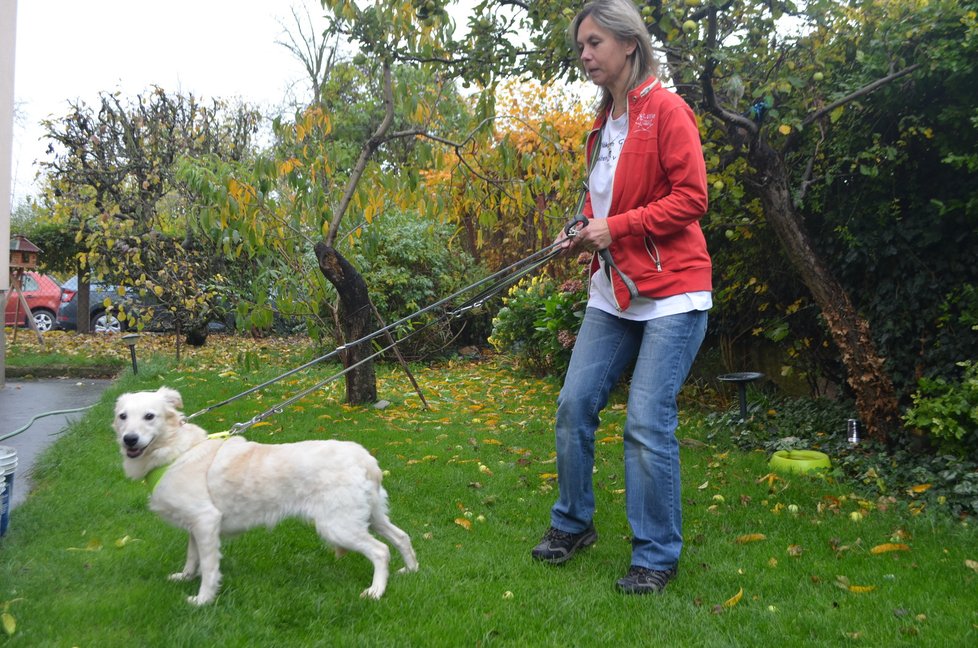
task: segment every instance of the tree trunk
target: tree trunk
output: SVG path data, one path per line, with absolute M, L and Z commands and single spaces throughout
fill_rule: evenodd
M 338 318 L 344 343 L 357 340 L 372 332 L 372 312 L 365 281 L 359 273 L 337 250 L 322 241 L 315 245 L 315 252 L 321 272 L 335 287 L 340 299 Z M 346 373 L 347 402 L 351 404 L 370 404 L 377 401 L 376 377 L 373 360 L 368 360 Z M 371 355 L 371 345 L 360 344 L 344 350 L 339 354 L 344 367 L 349 368 Z
M 814 251 L 791 198 L 786 168 L 780 155 L 760 138 L 751 147 L 749 158 L 753 170 L 751 179 L 758 184 L 766 218 L 820 309 L 832 338 L 839 350 L 847 375 L 847 382 L 854 392 L 857 410 L 869 436 L 885 443 L 899 423 L 899 408 L 892 381 L 884 367 L 885 360 L 878 352 L 867 321 L 859 315 L 848 295 Z
M 180 320 L 178 316 L 175 322 L 175 349 L 176 361 L 179 366 L 181 359 L 181 329 Z

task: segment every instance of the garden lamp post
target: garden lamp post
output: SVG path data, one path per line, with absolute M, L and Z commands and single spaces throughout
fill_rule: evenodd
M 135 334 L 128 334 L 123 336 L 122 339 L 127 345 L 130 351 L 133 373 L 137 375 L 138 371 L 137 360 L 135 346 L 140 336 L 134 333 Z

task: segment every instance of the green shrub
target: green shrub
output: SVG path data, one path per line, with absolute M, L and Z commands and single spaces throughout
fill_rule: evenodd
M 926 433 L 931 440 L 945 451 L 962 456 L 975 452 L 978 445 L 978 364 L 971 361 L 965 361 L 957 364 L 965 369 L 960 383 L 952 383 L 942 378 L 920 378 L 917 392 L 913 396 L 913 406 L 905 413 L 905 422 L 911 427 Z
M 820 450 L 836 456 L 848 450 L 846 420 L 856 416 L 852 403 L 825 398 L 814 399 L 786 397 L 778 393 L 751 388 L 749 400 L 749 416 L 745 422 L 740 422 L 739 410 L 735 407 L 708 415 L 707 419 L 715 429 L 741 448 L 747 450 L 762 449 L 768 452 L 780 450 L 811 449 Z
M 498 351 L 510 354 L 525 368 L 537 374 L 562 373 L 566 370 L 587 299 L 586 286 L 579 280 L 570 280 L 558 285 L 549 277 L 537 276 L 530 279 L 524 279 L 511 288 L 495 318 L 489 342 Z
M 745 422 L 739 422 L 739 413 L 735 408 L 705 416 L 708 440 L 730 441 L 742 449 L 760 451 L 768 455 L 779 450 L 807 449 L 820 451 L 829 455 L 833 464 L 828 478 L 845 480 L 860 497 L 871 500 L 896 497 L 910 498 L 913 512 L 919 513 L 929 506 L 947 510 L 962 518 L 978 516 L 978 458 L 938 452 L 934 453 L 921 448 L 920 438 L 910 434 L 898 435 L 885 445 L 865 437 L 857 444 L 848 443 L 845 420 L 856 416 L 853 404 L 829 399 L 786 398 L 759 390 L 751 390 L 751 414 Z
M 479 280 L 486 273 L 460 245 L 453 226 L 424 219 L 413 213 L 387 213 L 367 228 L 355 242 L 350 261 L 361 273 L 368 286 L 371 299 L 387 325 L 410 316 Z M 443 314 L 440 310 L 411 321 L 396 333 L 401 337 L 418 330 L 398 346 L 401 353 L 410 359 L 425 357 L 448 347 L 454 343 L 460 326 L 478 324 L 468 320 L 479 315 L 466 314 L 462 319 L 424 327 Z M 457 304 L 447 304 L 448 308 L 459 306 L 469 295 L 462 295 Z

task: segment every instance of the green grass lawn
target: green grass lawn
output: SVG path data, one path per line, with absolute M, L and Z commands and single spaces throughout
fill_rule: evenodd
M 613 588 L 629 564 L 629 530 L 625 519 L 621 434 L 625 411 L 619 401 L 607 410 L 598 434 L 596 544 L 562 568 L 534 563 L 528 553 L 546 528 L 555 494 L 552 420 L 558 382 L 517 376 L 501 363 L 451 363 L 414 369 L 431 408 L 425 411 L 406 376 L 396 368 L 379 369 L 379 396 L 390 403 L 385 409 L 344 406 L 341 380 L 246 431 L 249 439 L 273 443 L 326 437 L 359 441 L 376 455 L 385 471 L 393 521 L 411 535 L 421 565 L 418 574 L 393 574 L 380 602 L 359 599 L 373 572 L 366 558 L 353 553 L 337 559 L 308 526 L 293 522 L 232 538 L 223 545 L 223 589 L 214 604 L 198 609 L 185 602 L 198 586 L 165 579 L 183 565 L 186 537 L 146 510 L 147 487 L 125 480 L 110 427 L 112 403 L 120 392 L 168 385 L 182 391 L 188 414 L 220 401 L 279 373 L 282 348 L 186 359 L 181 368 L 164 361 L 144 361 L 137 377 L 126 371 L 105 396 L 45 454 L 34 477 L 35 491 L 12 515 L 10 531 L 0 542 L 0 602 L 17 628 L 11 636 L 0 633 L 0 646 L 590 646 L 619 645 L 730 646 L 856 645 L 971 646 L 978 640 L 978 545 L 975 528 L 934 507 L 918 514 L 902 498 L 862 501 L 848 484 L 826 477 L 773 475 L 765 454 L 737 451 L 691 407 L 681 422 L 685 547 L 678 577 L 661 596 L 625 597 Z M 337 370 L 325 366 L 212 412 L 196 421 L 214 433 L 263 411 Z M 403 566 L 395 551 L 391 571 Z

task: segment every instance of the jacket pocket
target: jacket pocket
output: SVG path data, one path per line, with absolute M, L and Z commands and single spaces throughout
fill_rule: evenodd
M 646 236 L 644 239 L 645 247 L 650 259 L 654 264 L 657 272 L 662 272 L 661 256 L 657 247 L 652 237 Z

